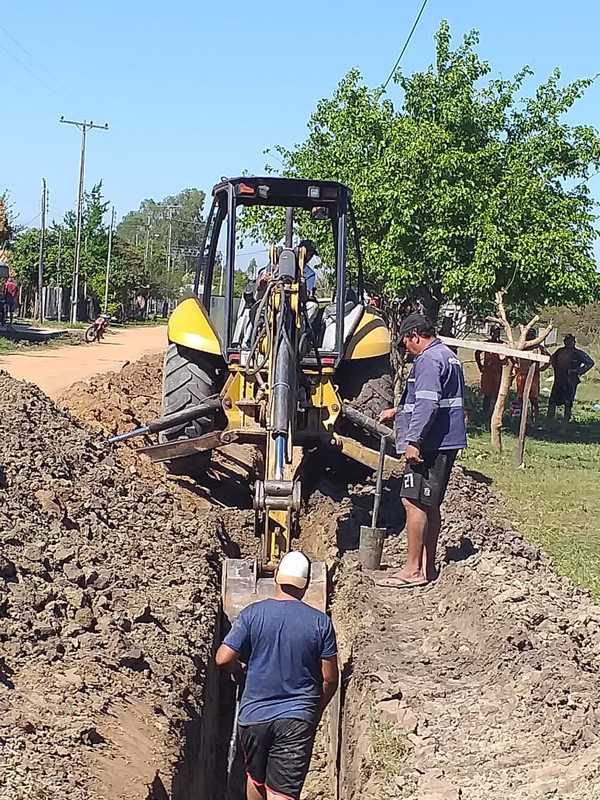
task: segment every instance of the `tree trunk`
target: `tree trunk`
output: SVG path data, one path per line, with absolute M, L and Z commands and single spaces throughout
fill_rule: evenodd
M 442 302 L 442 294 L 439 287 L 434 287 L 433 290 L 429 287 L 423 286 L 417 289 L 414 294 L 414 298 L 420 306 L 424 315 L 436 326 Z
M 502 376 L 498 395 L 491 418 L 491 444 L 494 449 L 502 451 L 502 424 L 505 405 L 511 383 L 512 363 L 508 359 L 502 370 Z

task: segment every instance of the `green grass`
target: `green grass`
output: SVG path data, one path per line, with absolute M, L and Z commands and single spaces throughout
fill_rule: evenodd
M 72 323 L 66 320 L 59 322 L 56 320 L 45 320 L 41 324 L 38 319 L 30 318 L 20 318 L 14 322 L 18 324 L 28 325 L 35 328 L 40 328 L 38 327 L 63 330 L 68 329 L 84 329 L 88 327 L 90 323 L 80 322 Z
M 16 323 L 30 325 L 33 327 L 40 327 L 56 329 L 87 329 L 92 322 L 80 322 L 72 323 L 66 320 L 59 322 L 56 320 L 44 320 L 43 325 L 36 319 L 29 318 L 27 319 L 19 319 Z M 111 322 L 109 328 L 123 330 L 131 328 L 146 327 L 154 327 L 167 324 L 166 318 L 158 318 L 157 320 L 129 321 L 125 324 Z
M 591 407 L 600 401 L 600 383 L 593 381 L 581 386 L 574 409 L 574 421 L 567 426 L 559 420 L 551 424 L 543 419 L 536 425 L 529 425 L 525 453 L 525 468 L 517 469 L 515 465 L 516 436 L 513 432 L 503 432 L 503 453 L 491 450 L 489 430 L 476 419 L 469 434 L 469 445 L 462 462 L 465 466 L 490 478 L 492 488 L 502 494 L 506 502 L 502 509 L 503 516 L 509 519 L 532 541 L 542 546 L 553 559 L 559 571 L 600 598 L 600 413 Z M 542 397 L 542 413 L 545 413 L 545 403 Z
M 370 766 L 373 771 L 389 779 L 400 775 L 402 771 L 410 745 L 406 735 L 395 730 L 392 725 L 381 719 L 372 711 L 370 722 Z
M 0 337 L 0 355 L 8 355 L 16 351 L 15 342 L 5 337 Z

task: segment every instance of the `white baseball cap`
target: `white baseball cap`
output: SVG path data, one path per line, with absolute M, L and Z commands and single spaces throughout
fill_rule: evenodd
M 291 585 L 297 588 L 302 589 L 306 588 L 309 579 L 310 569 L 310 561 L 301 551 L 291 551 L 281 559 L 275 580 L 278 585 Z

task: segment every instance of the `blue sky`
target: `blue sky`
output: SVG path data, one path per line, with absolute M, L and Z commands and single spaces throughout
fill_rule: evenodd
M 0 21 L 0 69 L 3 96 L 0 139 L 0 191 L 7 187 L 22 223 L 37 222 L 41 177 L 47 177 L 50 191 L 50 217 L 58 218 L 74 205 L 78 167 L 79 131 L 58 123 L 59 116 L 110 123 L 110 131 L 92 131 L 89 138 L 86 185 L 101 179 L 120 216 L 148 197 L 160 198 L 190 185 L 208 190 L 221 175 L 264 171 L 263 149 L 277 143 L 289 145 L 304 138 L 306 121 L 317 100 L 330 94 L 347 70 L 357 65 L 371 85 L 381 84 L 392 67 L 420 5 L 420 0 L 384 0 L 367 3 L 351 0 L 305 0 L 301 4 L 276 1 L 213 3 L 178 0 L 169 4 L 152 0 L 106 0 L 102 3 L 67 0 L 22 2 L 3 9 Z M 555 0 L 454 0 L 450 3 L 430 0 L 402 63 L 406 72 L 423 68 L 432 61 L 434 33 L 441 19 L 448 18 L 455 38 L 473 27 L 481 31 L 480 53 L 491 62 L 496 72 L 508 78 L 526 62 L 536 71 L 532 86 L 559 65 L 565 80 L 600 73 L 600 4 L 595 0 L 581 0 L 576 6 Z M 600 126 L 600 81 L 577 107 L 570 119 Z M 595 194 L 600 197 L 600 175 L 590 182 Z

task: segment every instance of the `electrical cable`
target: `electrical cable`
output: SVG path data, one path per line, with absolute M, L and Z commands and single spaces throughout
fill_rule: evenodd
M 400 62 L 410 42 L 418 24 L 427 4 L 428 0 L 423 0 L 421 7 L 413 25 L 401 51 L 388 77 L 382 86 L 384 91 L 393 77 Z
M 23 53 L 30 63 L 22 59 L 13 52 L 0 44 L 0 48 L 25 70 L 36 80 L 47 89 L 59 96 L 65 91 L 64 86 L 60 86 L 61 92 L 59 92 L 57 84 L 61 82 L 40 62 L 36 65 L 36 61 L 32 53 L 13 35 L 4 26 L 0 24 L 0 30 L 15 47 Z

